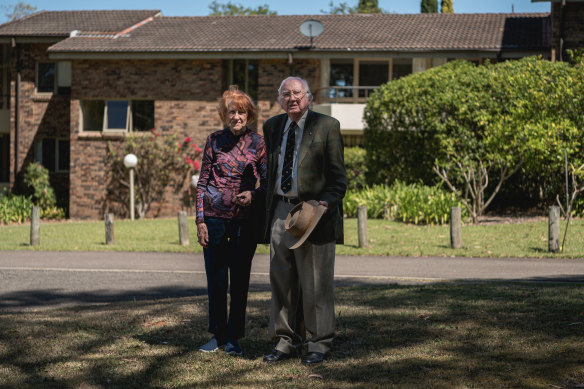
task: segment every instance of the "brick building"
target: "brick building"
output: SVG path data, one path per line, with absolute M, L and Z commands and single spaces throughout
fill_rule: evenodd
M 108 141 L 120 142 L 130 133 L 156 129 L 162 132 L 191 137 L 201 146 L 209 133 L 223 127 L 216 112 L 217 99 L 229 84 L 236 83 L 257 101 L 259 112 L 258 129 L 267 118 L 281 112 L 276 100 L 276 89 L 282 79 L 290 75 L 297 75 L 307 79 L 315 96 L 314 109 L 331 114 L 340 120 L 347 145 L 360 141 L 363 128 L 361 116 L 367 94 L 383 83 L 460 58 L 478 62 L 511 59 L 534 55 L 551 56 L 552 17 L 547 13 L 525 14 L 465 14 L 369 15 L 165 17 L 155 10 L 136 11 L 67 11 L 41 12 L 0 26 L 1 63 L 0 148 L 0 181 L 6 186 L 17 186 L 26 163 L 37 160 L 49 168 L 53 185 L 62 200 L 67 202 L 71 218 L 99 219 L 107 209 L 105 160 Z M 180 197 L 169 192 L 163 204 L 158 204 L 151 215 L 174 215 L 181 208 Z M 312 40 L 300 33 L 299 26 L 308 19 L 318 19 L 324 27 L 323 33 Z

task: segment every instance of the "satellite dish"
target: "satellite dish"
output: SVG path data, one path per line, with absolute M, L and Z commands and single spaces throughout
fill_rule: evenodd
M 313 38 L 321 34 L 324 30 L 323 24 L 319 20 L 310 19 L 303 22 L 300 26 L 300 31 L 304 36 L 310 37 L 311 43 L 311 47 L 313 46 L 312 42 Z

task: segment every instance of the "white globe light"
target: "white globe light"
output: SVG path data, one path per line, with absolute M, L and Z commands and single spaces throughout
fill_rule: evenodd
M 137 156 L 131 153 L 125 156 L 123 162 L 125 167 L 129 169 L 132 168 L 133 168 L 137 165 L 138 161 L 138 160 Z

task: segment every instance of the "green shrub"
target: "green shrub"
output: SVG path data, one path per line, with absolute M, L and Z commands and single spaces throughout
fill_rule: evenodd
M 366 172 L 367 172 L 365 161 L 366 155 L 365 149 L 358 147 L 349 147 L 344 149 L 344 160 L 347 173 L 348 185 L 348 190 L 356 190 L 364 188 L 366 184 L 365 181 Z
M 367 206 L 367 213 L 369 218 L 383 218 L 387 206 L 390 202 L 392 195 L 390 186 L 384 185 L 376 185 L 371 187 L 366 187 L 360 190 L 348 190 L 344 198 L 344 202 L 343 204 L 345 213 L 350 217 L 357 217 L 357 208 L 361 206 Z
M 30 196 L 9 194 L 0 194 L 0 224 L 19 223 L 23 223 L 30 220 L 31 212 L 32 207 L 35 205 Z M 65 219 L 65 209 L 55 206 L 51 206 L 49 207 L 41 208 L 41 219 Z
M 367 151 L 367 184 L 391 184 L 395 181 L 416 182 L 432 185 L 440 181 L 432 169 L 435 165 L 446 170 L 449 178 L 457 189 L 465 188 L 467 173 L 473 168 L 476 173 L 481 165 L 491 167 L 488 187 L 479 197 L 486 200 L 501 188 L 506 198 L 515 201 L 500 206 L 543 206 L 552 204 L 562 187 L 563 152 L 567 151 L 569 161 L 578 167 L 584 160 L 584 116 L 581 111 L 584 104 L 584 66 L 532 58 L 475 66 L 465 61 L 456 61 L 387 83 L 369 97 L 364 113 L 365 123 L 365 147 Z M 506 174 L 517 171 L 511 182 L 498 186 L 501 168 Z M 529 199 L 539 204 L 528 204 Z
M 0 222 L 4 224 L 13 223 L 22 223 L 30 219 L 31 208 L 34 205 L 30 197 L 22 195 L 0 195 Z
M 397 181 L 393 186 L 377 185 L 359 190 L 348 191 L 344 201 L 345 213 L 350 217 L 356 217 L 358 206 L 366 206 L 368 218 L 384 218 L 417 224 L 443 224 L 449 222 L 451 208 L 460 205 L 458 200 L 454 194 L 437 186 L 426 186 L 418 184 L 407 184 Z M 465 210 L 462 206 L 463 218 L 468 217 Z
M 39 163 L 35 162 L 28 165 L 26 168 L 24 175 L 24 182 L 27 188 L 27 191 L 31 196 L 33 203 L 43 209 L 55 208 L 56 204 L 56 197 L 53 189 L 50 184 L 49 177 L 49 171 Z
M 199 160 L 202 150 L 188 137 L 181 141 L 177 140 L 177 134 L 163 134 L 153 129 L 148 137 L 148 134 L 135 133 L 126 137 L 123 142 L 109 142 L 106 166 L 108 175 L 106 207 L 122 217 L 130 214 L 129 200 L 130 196 L 128 177 L 128 171 L 123 162 L 125 156 L 130 153 L 135 154 L 138 159 L 138 163 L 134 169 L 135 175 L 135 209 L 139 218 L 143 218 L 151 209 L 153 204 L 162 202 L 169 187 L 177 194 L 184 189 L 187 178 L 201 170 Z M 183 192 L 181 197 L 188 202 L 190 198 L 187 193 Z

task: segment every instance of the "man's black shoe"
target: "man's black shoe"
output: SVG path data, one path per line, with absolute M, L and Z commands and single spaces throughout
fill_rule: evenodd
M 310 352 L 303 356 L 302 355 L 301 362 L 304 364 L 310 365 L 317 364 L 323 362 L 324 358 L 324 354 L 319 352 Z
M 286 359 L 290 357 L 290 355 L 286 353 L 282 352 L 278 350 L 273 350 L 273 352 L 272 353 L 267 355 L 263 357 L 264 362 L 278 362 Z

